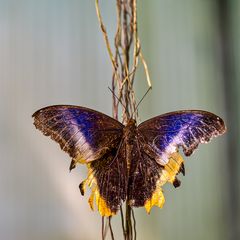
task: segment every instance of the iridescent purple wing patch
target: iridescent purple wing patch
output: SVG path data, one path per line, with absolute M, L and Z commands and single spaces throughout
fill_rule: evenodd
M 41 109 L 33 114 L 34 120 L 34 124 L 38 129 L 42 131 L 44 135 L 49 136 L 54 140 L 60 144 L 61 149 L 67 152 L 73 160 L 72 167 L 74 167 L 74 162 L 90 162 L 99 158 L 100 157 L 113 146 L 117 145 L 118 146 L 122 137 L 122 130 L 124 126 L 121 123 L 106 115 L 90 109 L 82 107 L 59 105 L 57 106 L 52 106 Z
M 159 164 L 164 165 L 168 162 L 168 158 L 170 154 L 177 151 L 178 147 L 182 147 L 185 155 L 190 156 L 200 143 L 208 143 L 212 137 L 215 137 L 224 133 L 226 129 L 223 120 L 219 117 L 209 112 L 196 110 L 192 110 L 188 111 L 181 111 L 173 112 L 158 116 L 154 118 L 148 120 L 140 124 L 138 128 L 148 145 L 155 151 L 158 156 L 156 160 Z

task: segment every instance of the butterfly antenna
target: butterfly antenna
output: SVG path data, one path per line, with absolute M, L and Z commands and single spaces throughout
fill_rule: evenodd
M 126 107 L 122 102 L 116 95 L 113 90 L 109 87 L 108 88 L 114 96 L 115 97 L 118 99 L 118 103 L 119 101 L 125 110 L 126 112 Z
M 139 106 L 144 99 L 148 93 L 152 88 L 152 86 L 150 86 L 145 93 L 141 99 L 138 103 L 133 113 L 132 114 L 133 117 L 133 114 L 137 111 Z

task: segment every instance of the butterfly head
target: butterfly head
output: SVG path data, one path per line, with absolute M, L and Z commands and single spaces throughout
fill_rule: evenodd
M 131 118 L 130 118 L 127 123 L 124 129 L 124 135 L 128 137 L 136 132 L 137 125 L 136 124 L 136 120 Z
M 136 126 L 137 124 L 135 119 L 131 118 L 128 120 L 128 121 L 126 126 L 130 127 L 131 126 Z

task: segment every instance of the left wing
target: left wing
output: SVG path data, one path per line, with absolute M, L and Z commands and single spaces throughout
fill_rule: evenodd
M 122 131 L 124 126 L 119 122 L 112 118 L 102 113 L 84 107 L 67 105 L 57 105 L 55 106 L 50 106 L 39 110 L 33 114 L 34 122 L 35 127 L 44 133 L 44 135 L 49 136 L 59 144 L 62 150 L 66 151 L 72 158 L 70 169 L 74 168 L 76 163 L 78 162 L 82 163 L 89 162 L 96 160 L 102 156 L 113 148 L 118 147 L 122 138 Z
M 33 114 L 34 124 L 43 134 L 49 136 L 54 140 L 59 143 L 60 147 L 69 154 L 72 158 L 70 169 L 74 168 L 77 162 L 86 163 L 88 168 L 88 177 L 80 185 L 80 190 L 83 195 L 87 186 L 91 188 L 92 192 L 89 201 L 90 206 L 93 210 L 94 200 L 96 200 L 96 204 L 99 211 L 102 216 L 110 216 L 115 214 L 126 197 L 127 188 L 127 170 L 125 156 L 125 147 L 122 140 L 123 134 L 123 125 L 114 119 L 104 114 L 91 109 L 78 106 L 61 105 L 51 106 L 41 109 Z

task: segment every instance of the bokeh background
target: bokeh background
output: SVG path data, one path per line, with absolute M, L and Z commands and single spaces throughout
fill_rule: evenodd
M 69 174 L 68 168 L 70 162 L 68 155 L 60 150 L 58 145 L 34 129 L 31 117 L 32 113 L 42 107 L 54 104 L 72 104 L 90 107 L 111 115 L 111 93 L 107 88 L 111 83 L 111 66 L 100 30 L 95 12 L 94 0 L 0 0 L 0 157 L 0 239 L 9 240 L 82 240 L 101 239 L 101 218 L 97 212 L 93 212 L 88 208 L 87 198 L 80 195 L 78 185 L 86 176 L 86 171 L 82 165 Z M 225 119 L 228 129 L 228 133 L 207 145 L 203 145 L 186 161 L 186 177 L 181 177 L 182 187 L 175 189 L 169 185 L 164 187 L 166 202 L 163 209 L 154 208 L 149 216 L 144 209 L 136 209 L 138 239 L 183 240 L 235 240 L 240 239 L 239 177 L 240 169 L 239 153 L 240 85 L 240 0 L 181 0 L 153 0 L 149 1 L 138 1 L 138 10 L 139 30 L 143 51 L 149 67 L 153 88 L 139 108 L 141 121 L 162 113 L 180 109 L 203 109 L 216 113 Z M 100 1 L 102 13 L 110 38 L 114 37 L 115 27 L 115 1 Z M 135 88 L 139 100 L 148 87 L 141 67 L 137 75 Z M 122 239 L 121 227 L 119 218 L 114 218 L 113 225 L 116 239 Z

